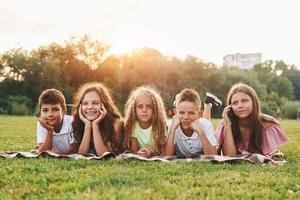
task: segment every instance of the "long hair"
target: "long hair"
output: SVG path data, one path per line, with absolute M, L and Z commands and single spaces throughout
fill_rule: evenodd
M 135 124 L 138 120 L 136 114 L 136 99 L 138 96 L 145 95 L 150 97 L 153 105 L 152 128 L 152 132 L 153 140 L 155 144 L 155 151 L 159 153 L 159 154 L 163 153 L 163 148 L 165 140 L 166 122 L 166 115 L 163 101 L 160 95 L 152 88 L 148 86 L 141 86 L 132 91 L 126 103 L 125 108 L 125 118 L 124 122 L 125 126 L 125 147 L 127 150 L 130 146 L 130 138 L 133 134 Z
M 103 120 L 99 122 L 99 127 L 101 131 L 103 139 L 105 144 L 107 144 L 107 142 L 111 142 L 113 148 L 114 148 L 115 140 L 114 142 L 115 136 L 114 123 L 115 119 L 120 119 L 120 114 L 113 101 L 110 95 L 109 91 L 105 86 L 100 83 L 94 82 L 90 83 L 87 83 L 81 86 L 75 95 L 74 98 L 75 105 L 73 109 L 73 116 L 74 118 L 72 124 L 74 135 L 75 141 L 80 144 L 82 140 L 84 131 L 84 122 L 80 119 L 79 114 L 79 108 L 84 98 L 84 97 L 88 92 L 93 91 L 97 92 L 103 104 L 107 111 L 107 113 L 103 119 Z
M 230 90 L 227 97 L 227 105 L 231 105 L 232 96 L 237 93 L 240 92 L 244 93 L 250 96 L 252 100 L 253 104 L 253 110 L 249 117 L 250 130 L 249 147 L 248 145 L 249 152 L 254 153 L 262 153 L 263 137 L 263 126 L 262 122 L 260 118 L 261 114 L 258 96 L 253 88 L 247 85 L 242 83 L 238 83 L 238 84 L 233 85 Z M 239 118 L 235 115 L 233 113 L 233 117 L 231 119 L 231 126 L 234 140 L 235 144 L 241 142 L 241 134 L 239 126 Z

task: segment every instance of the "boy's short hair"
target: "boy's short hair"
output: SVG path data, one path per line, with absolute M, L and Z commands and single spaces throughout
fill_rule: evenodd
M 66 101 L 64 95 L 59 90 L 55 89 L 46 89 L 48 90 L 44 90 L 39 97 L 38 103 L 39 107 L 40 110 L 43 104 L 60 104 L 62 108 L 62 109 L 66 109 Z
M 181 102 L 186 101 L 195 103 L 195 105 L 199 107 L 200 110 L 201 108 L 201 100 L 199 95 L 196 91 L 192 89 L 186 89 L 188 88 L 184 89 L 180 92 L 180 93 L 176 95 L 174 103 L 174 107 L 177 107 L 177 104 Z

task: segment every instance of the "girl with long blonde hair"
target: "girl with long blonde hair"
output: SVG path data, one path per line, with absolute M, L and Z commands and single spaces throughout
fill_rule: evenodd
M 164 146 L 166 131 L 166 115 L 163 101 L 160 95 L 152 88 L 148 86 L 142 86 L 132 91 L 126 103 L 125 108 L 125 148 L 133 153 L 146 157 L 164 154 Z

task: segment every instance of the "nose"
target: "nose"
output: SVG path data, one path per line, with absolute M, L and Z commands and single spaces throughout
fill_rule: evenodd
M 183 116 L 184 119 L 187 119 L 188 118 L 188 114 L 186 112 Z
M 48 116 L 53 116 L 53 111 L 51 109 L 48 113 Z
M 243 105 L 243 103 L 242 102 L 238 102 L 238 108 L 242 107 Z
M 145 105 L 142 109 L 143 112 L 146 112 L 147 109 Z

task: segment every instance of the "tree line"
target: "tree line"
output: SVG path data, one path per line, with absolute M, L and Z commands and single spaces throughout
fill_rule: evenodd
M 275 61 L 269 60 L 256 65 L 250 69 L 241 69 L 236 67 L 218 66 L 213 63 L 204 61 L 197 57 L 189 55 L 184 60 L 176 57 L 165 56 L 155 49 L 149 48 L 143 48 L 121 55 L 107 55 L 110 46 L 101 42 L 92 39 L 87 36 L 79 38 L 71 38 L 63 44 L 52 43 L 29 51 L 22 48 L 16 48 L 5 51 L 0 56 L 0 114 L 35 114 L 38 97 L 43 90 L 49 88 L 56 88 L 63 92 L 69 105 L 73 102 L 72 98 L 79 86 L 86 82 L 99 81 L 103 83 L 110 89 L 118 107 L 122 111 L 130 91 L 134 88 L 141 85 L 151 85 L 158 89 L 165 102 L 167 109 L 171 109 L 174 96 L 182 89 L 186 87 L 195 89 L 203 98 L 206 92 L 213 92 L 225 102 L 227 93 L 234 83 L 243 82 L 255 88 L 262 102 L 262 110 L 267 114 L 275 115 L 279 107 L 284 114 L 286 106 L 290 110 L 286 117 L 291 118 L 296 118 L 296 110 L 300 108 L 300 72 L 295 65 L 288 65 L 283 60 Z M 215 116 L 220 115 L 221 109 L 213 112 Z

